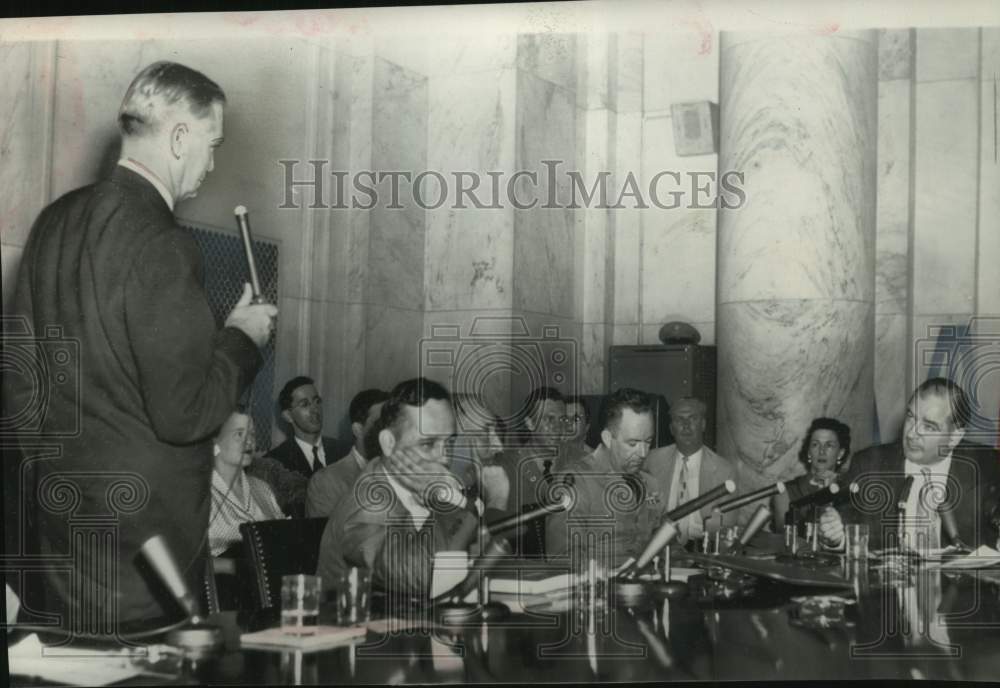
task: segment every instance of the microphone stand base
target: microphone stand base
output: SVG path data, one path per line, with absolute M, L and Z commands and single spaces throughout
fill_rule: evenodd
M 203 623 L 193 623 L 169 632 L 166 637 L 166 644 L 181 648 L 185 656 L 194 659 L 204 658 L 212 654 L 222 647 L 222 634 L 220 629 L 216 626 Z
M 688 584 L 680 581 L 657 581 L 649 584 L 651 594 L 659 598 L 676 599 L 687 596 L 689 592 Z
M 472 603 L 452 602 L 447 602 L 438 605 L 435 610 L 440 622 L 445 625 L 462 625 L 487 621 L 496 621 L 506 618 L 509 614 L 509 609 L 504 605 L 492 602 L 481 605 Z

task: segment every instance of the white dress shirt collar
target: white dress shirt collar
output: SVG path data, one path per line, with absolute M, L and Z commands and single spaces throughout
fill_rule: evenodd
M 352 446 L 352 448 L 348 458 L 354 460 L 358 466 L 362 469 L 366 466 L 367 462 L 365 458 L 358 452 L 357 448 Z
M 122 166 L 140 175 L 152 184 L 161 195 L 172 213 L 174 209 L 174 199 L 164 183 L 151 171 L 147 167 L 136 161 L 130 158 L 123 158 L 118 161 L 118 165 Z
M 315 456 L 313 452 L 314 447 L 319 448 L 319 455 L 322 460 L 322 464 L 319 468 L 328 465 L 323 445 L 322 438 L 314 445 L 302 439 L 295 435 L 294 438 L 305 456 L 312 469 L 317 470 L 315 464 Z

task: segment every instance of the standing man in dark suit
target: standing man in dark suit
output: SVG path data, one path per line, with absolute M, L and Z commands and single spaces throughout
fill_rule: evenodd
M 288 381 L 279 393 L 278 400 L 281 418 L 288 423 L 293 435 L 271 450 L 266 456 L 275 458 L 289 470 L 299 473 L 308 480 L 314 473 L 331 464 L 339 457 L 333 440 L 322 436 L 323 418 L 322 400 L 311 377 L 299 376 Z
M 844 522 L 869 524 L 871 548 L 881 548 L 900 541 L 910 549 L 925 550 L 952 544 L 943 526 L 942 512 L 951 512 L 960 541 L 972 547 L 996 542 L 996 534 L 990 523 L 990 514 L 1000 496 L 1000 460 L 995 449 L 965 440 L 966 428 L 971 417 L 969 401 L 961 387 L 952 381 L 939 377 L 927 380 L 918 387 L 908 402 L 901 441 L 870 448 L 855 455 L 851 469 L 842 483 L 858 482 L 859 490 L 846 505 L 825 510 L 820 519 L 820 534 L 827 545 L 836 547 L 843 544 Z M 911 476 L 909 491 L 904 487 Z
M 79 378 L 79 395 L 57 379 L 41 381 L 51 391 L 39 435 L 44 442 L 59 444 L 60 457 L 27 461 L 26 515 L 33 520 L 34 553 L 52 559 L 69 558 L 45 571 L 40 591 L 29 584 L 31 608 L 58 614 L 63 627 L 88 630 L 96 617 L 124 623 L 179 614 L 160 583 L 141 574 L 139 548 L 151 535 L 162 535 L 193 590 L 199 590 L 205 564 L 212 466 L 212 435 L 225 421 L 263 363 L 259 351 L 274 329 L 275 306 L 252 305 L 249 285 L 219 331 L 203 288 L 205 267 L 197 243 L 173 220 L 174 203 L 194 196 L 213 163 L 214 149 L 223 142 L 223 90 L 203 74 L 177 63 L 158 62 L 143 69 L 131 84 L 120 107 L 121 159 L 109 178 L 66 194 L 42 211 L 31 232 L 19 271 L 13 311 L 41 337 L 54 326 L 63 338 L 77 342 L 79 359 L 70 362 Z M 90 538 L 75 536 L 87 518 L 113 516 L 116 536 L 113 548 L 99 549 Z M 30 379 L 8 374 L 3 395 L 13 409 L 23 408 L 39 391 Z M 60 435 L 59 429 L 75 428 L 78 432 Z

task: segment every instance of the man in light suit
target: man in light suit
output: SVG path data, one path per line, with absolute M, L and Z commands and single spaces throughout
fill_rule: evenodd
M 307 518 L 331 516 L 337 507 L 345 498 L 370 458 L 366 447 L 368 436 L 379 417 L 383 403 L 387 400 L 389 394 L 379 389 L 366 389 L 358 393 L 352 400 L 349 407 L 352 433 L 356 440 L 350 452 L 332 465 L 319 470 L 309 479 L 305 505 L 305 514 Z
M 654 478 L 662 494 L 667 495 L 667 511 L 671 510 L 728 480 L 736 480 L 735 467 L 703 444 L 707 409 L 704 401 L 691 397 L 685 397 L 678 400 L 670 410 L 670 428 L 675 440 L 674 444 L 650 452 L 645 461 L 645 468 Z M 710 505 L 682 519 L 678 524 L 681 542 L 700 539 L 705 531 L 711 532 L 719 528 L 718 516 L 712 518 L 712 506 Z

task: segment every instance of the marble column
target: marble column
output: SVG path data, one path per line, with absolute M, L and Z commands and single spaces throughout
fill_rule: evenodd
M 874 289 L 877 95 L 877 35 L 874 30 L 826 35 L 721 33 L 719 174 L 732 170 L 743 173 L 746 202 L 741 209 L 719 209 L 717 338 L 719 350 L 719 451 L 736 462 L 746 486 L 802 473 L 796 457 L 805 431 L 814 416 L 834 416 L 851 425 L 854 446 L 870 444 L 873 416 Z

